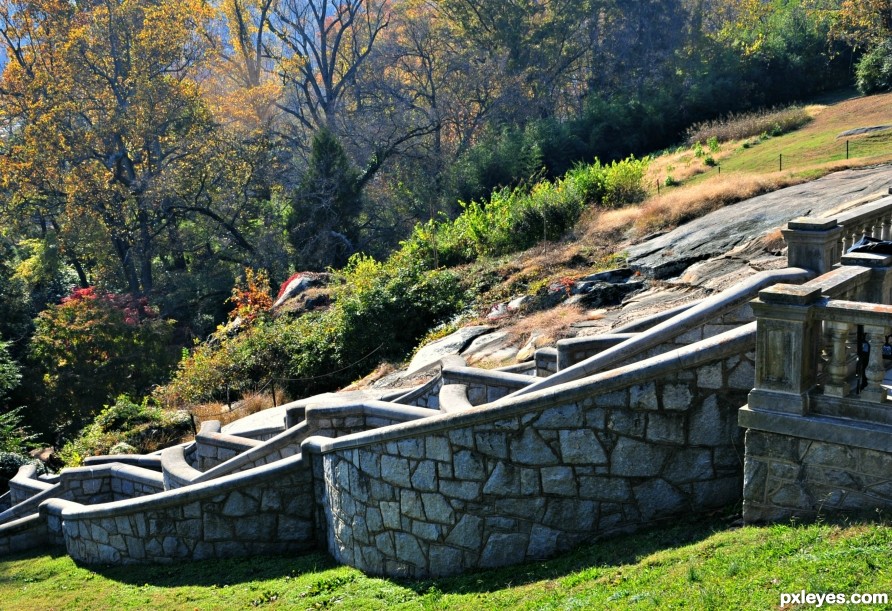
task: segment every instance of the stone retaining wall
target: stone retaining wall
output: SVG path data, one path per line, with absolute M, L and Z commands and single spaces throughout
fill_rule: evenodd
M 36 513 L 1 525 L 0 526 L 0 555 L 5 555 L 46 545 L 48 536 L 46 520 Z
M 76 560 L 89 564 L 106 563 L 167 562 L 177 559 L 201 559 L 302 551 L 314 547 L 312 480 L 310 471 L 298 456 L 250 472 L 226 476 L 217 480 L 145 498 L 87 507 L 67 501 L 54 499 L 47 502 L 47 511 L 61 516 L 67 552 Z
M 735 415 L 752 385 L 753 324 L 698 348 L 682 350 L 645 361 L 629 371 L 603 374 L 532 396 L 501 402 L 488 409 L 447 415 L 386 430 L 333 439 L 311 438 L 304 443 L 304 456 L 311 456 L 321 481 L 318 493 L 329 529 L 326 538 L 330 552 L 340 561 L 375 574 L 418 577 L 505 565 L 546 557 L 596 537 L 735 502 L 741 495 L 743 439 Z

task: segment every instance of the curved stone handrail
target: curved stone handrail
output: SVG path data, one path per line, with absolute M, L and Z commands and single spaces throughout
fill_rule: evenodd
M 160 455 L 128 455 L 105 455 L 86 457 L 84 460 L 84 466 L 96 466 L 105 464 L 116 463 L 140 467 L 146 469 L 160 472 L 162 468 L 161 459 Z
M 466 366 L 466 360 L 458 355 L 446 355 L 437 361 L 419 369 L 416 373 L 421 373 L 433 367 L 439 367 L 439 371 L 437 375 L 427 382 L 391 400 L 391 402 L 401 404 L 437 409 L 439 405 L 433 405 L 432 402 L 438 400 L 439 390 L 442 384 L 442 373 L 445 368 L 462 367 Z
M 39 513 L 35 512 L 17 519 L 0 525 L 0 554 L 7 554 L 30 549 L 45 544 L 47 539 L 47 522 Z
M 459 412 L 473 407 L 467 396 L 468 386 L 463 384 L 446 384 L 440 390 L 440 411 L 447 413 Z
M 803 282 L 813 277 L 814 273 L 808 270 L 797 268 L 787 268 L 780 270 L 763 271 L 726 290 L 703 300 L 698 304 L 617 345 L 517 391 L 508 396 L 518 396 L 549 388 L 604 371 L 626 360 L 699 326 L 721 314 L 729 312 L 753 299 L 761 289 L 780 282 L 791 283 Z
M 187 459 L 184 446 L 175 446 L 163 450 L 161 456 L 163 482 L 165 490 L 170 490 L 189 485 L 198 477 L 203 473 L 192 466 Z

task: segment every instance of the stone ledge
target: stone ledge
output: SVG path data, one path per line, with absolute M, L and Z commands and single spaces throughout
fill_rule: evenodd
M 536 378 L 526 375 L 494 370 L 482 370 L 477 368 L 467 367 L 453 368 L 443 368 L 442 375 L 444 385 L 456 383 L 460 384 L 475 383 L 496 386 L 502 386 L 517 389 L 527 386 L 534 382 Z
M 744 405 L 738 412 L 738 424 L 743 428 L 785 435 L 793 437 L 851 446 L 884 452 L 889 452 L 892 447 L 892 426 L 860 422 L 845 419 L 814 415 L 800 416 L 751 409 Z

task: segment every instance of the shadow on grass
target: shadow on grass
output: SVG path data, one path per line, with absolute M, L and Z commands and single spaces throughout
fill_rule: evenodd
M 420 594 L 428 593 L 433 586 L 441 592 L 454 594 L 491 592 L 509 587 L 520 586 L 539 581 L 557 579 L 591 567 L 612 568 L 636 563 L 645 557 L 657 552 L 696 543 L 729 528 L 730 519 L 711 517 L 677 521 L 673 526 L 656 526 L 636 533 L 616 536 L 587 544 L 554 559 L 470 573 L 443 579 L 406 582 L 401 584 Z
M 464 593 L 489 592 L 539 581 L 556 579 L 590 567 L 614 567 L 635 563 L 652 553 L 695 543 L 729 527 L 728 517 L 688 519 L 670 526 L 655 527 L 632 534 L 618 536 L 582 546 L 555 559 L 496 569 L 478 571 L 447 578 L 419 580 L 384 579 L 423 596 L 434 588 L 444 593 Z M 124 584 L 140 586 L 145 584 L 163 588 L 175 588 L 185 586 L 218 587 L 304 575 L 339 568 L 334 559 L 322 550 L 298 555 L 277 555 L 197 561 L 186 561 L 160 565 L 77 565 L 107 579 Z M 67 556 L 63 547 L 12 555 L 4 560 L 25 560 L 48 554 L 54 559 Z M 11 580 L 0 574 L 0 583 Z

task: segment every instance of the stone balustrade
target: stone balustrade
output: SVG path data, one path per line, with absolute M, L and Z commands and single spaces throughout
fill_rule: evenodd
M 744 519 L 749 522 L 784 520 L 794 516 L 812 519 L 823 513 L 854 513 L 861 516 L 892 509 L 892 407 L 882 382 L 887 370 L 881 349 L 892 327 L 892 256 L 856 254 L 842 256 L 840 265 L 820 279 L 801 286 L 779 285 L 762 291 L 752 307 L 757 317 L 756 380 L 746 406 L 739 411 L 739 424 L 746 429 Z

